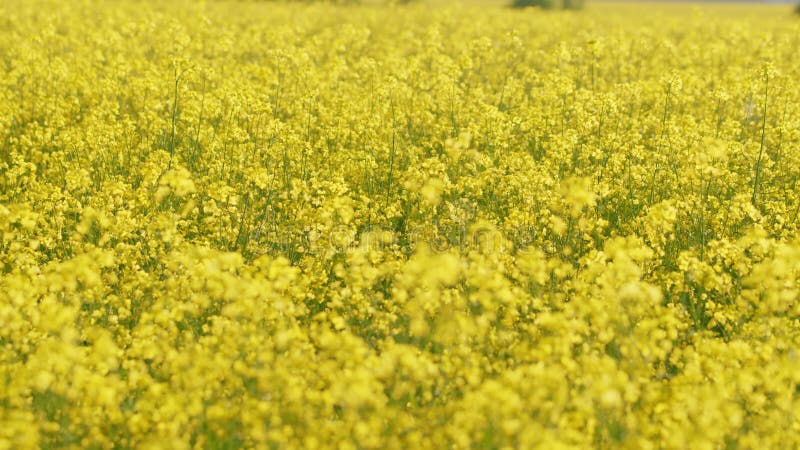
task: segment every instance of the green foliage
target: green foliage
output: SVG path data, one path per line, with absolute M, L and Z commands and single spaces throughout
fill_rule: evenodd
M 561 9 L 576 10 L 583 9 L 584 5 L 584 0 L 512 0 L 511 7 L 519 9 L 531 7 L 536 7 L 549 10 L 554 9 Z

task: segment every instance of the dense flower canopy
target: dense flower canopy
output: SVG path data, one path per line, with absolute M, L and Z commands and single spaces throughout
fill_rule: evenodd
M 127 2 L 6 0 L 0 11 L 0 448 L 334 448 L 338 449 L 587 448 L 676 449 L 795 448 L 800 446 L 800 58 L 800 26 L 787 7 L 590 5 L 582 14 L 458 6 L 348 6 L 228 2 Z

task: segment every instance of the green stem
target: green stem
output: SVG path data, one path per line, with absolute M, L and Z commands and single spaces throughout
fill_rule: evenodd
M 765 131 L 767 116 L 769 74 L 765 73 L 765 83 L 764 106 L 764 111 L 762 123 L 760 146 L 758 158 L 756 163 L 752 197 L 751 201 L 755 206 L 757 197 L 758 191 L 761 168 L 761 164 L 765 145 Z

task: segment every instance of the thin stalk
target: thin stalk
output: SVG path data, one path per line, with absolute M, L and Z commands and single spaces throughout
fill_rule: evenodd
M 768 90 L 769 74 L 765 72 L 765 82 L 764 105 L 764 111 L 762 123 L 760 146 L 758 158 L 756 163 L 752 197 L 751 201 L 755 206 L 757 197 L 760 179 L 761 165 L 765 144 L 765 132 L 767 117 L 768 95 Z
M 387 184 L 385 198 L 385 204 L 388 208 L 390 197 L 392 184 L 393 182 L 393 174 L 396 150 L 396 123 L 394 103 L 394 98 L 391 102 L 392 124 L 392 138 L 390 155 L 388 176 L 387 177 Z
M 171 124 L 171 128 L 169 148 L 170 157 L 169 166 L 171 169 L 173 154 L 174 156 L 175 136 L 176 124 L 177 120 L 177 116 L 179 89 L 179 83 L 182 73 L 179 75 L 176 67 L 175 71 L 174 94 L 174 99 L 172 111 Z

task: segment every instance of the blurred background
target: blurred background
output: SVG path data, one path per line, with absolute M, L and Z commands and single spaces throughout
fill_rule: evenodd
M 505 7 L 517 9 L 568 10 L 577 11 L 586 8 L 587 2 L 600 5 L 604 7 L 617 5 L 629 7 L 634 4 L 645 5 L 652 7 L 658 5 L 659 9 L 663 6 L 676 5 L 683 7 L 690 5 L 719 5 L 724 7 L 728 5 L 772 5 L 782 8 L 792 7 L 794 12 L 800 17 L 800 0 L 251 0 L 259 2 L 322 3 L 344 4 L 379 5 L 393 4 L 395 5 L 414 4 L 442 5 L 451 4 L 460 4 L 472 6 L 491 7 Z

